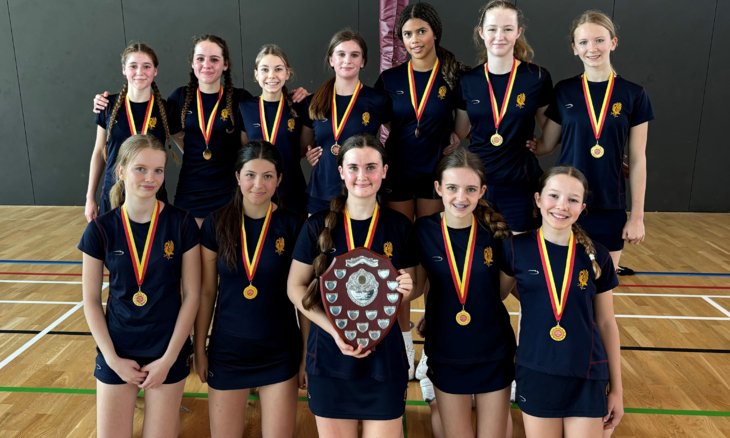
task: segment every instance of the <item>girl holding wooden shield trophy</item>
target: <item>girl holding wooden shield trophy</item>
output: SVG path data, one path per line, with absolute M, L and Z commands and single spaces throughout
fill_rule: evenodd
M 368 436 L 400 437 L 402 432 L 401 417 L 404 413 L 408 366 L 403 341 L 395 316 L 397 308 L 389 306 L 376 310 L 365 310 L 372 323 L 380 323 L 387 314 L 391 325 L 379 327 L 386 332 L 375 349 L 369 349 L 360 344 L 355 348 L 345 340 L 351 337 L 338 333 L 338 327 L 347 325 L 357 314 L 357 303 L 349 304 L 351 311 L 332 305 L 337 294 L 344 295 L 338 285 L 323 301 L 320 292 L 320 278 L 335 257 L 347 259 L 349 252 L 360 246 L 389 259 L 398 272 L 387 284 L 385 294 L 390 299 L 393 292 L 398 292 L 394 298 L 408 300 L 413 287 L 413 273 L 417 262 L 413 246 L 410 220 L 401 214 L 378 205 L 376 197 L 387 170 L 384 160 L 384 149 L 378 140 L 370 135 L 356 135 L 345 141 L 338 157 L 338 169 L 347 193 L 330 202 L 330 209 L 314 214 L 306 221 L 295 248 L 288 283 L 289 298 L 312 323 L 308 336 L 306 366 L 310 409 L 315 413 L 319 437 L 357 437 L 358 420 L 362 420 L 364 433 Z M 363 285 L 373 280 L 366 274 L 359 276 L 351 274 L 349 278 L 362 278 Z M 342 317 L 334 324 L 328 316 L 341 313 Z M 368 326 L 358 324 L 354 335 Z M 381 333 L 376 330 L 366 330 L 374 337 Z M 337 278 L 347 275 L 343 270 Z M 352 291 L 348 284 L 346 295 Z

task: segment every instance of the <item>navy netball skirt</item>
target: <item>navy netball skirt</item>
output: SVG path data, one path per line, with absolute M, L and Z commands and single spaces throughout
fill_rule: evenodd
M 320 417 L 342 419 L 381 420 L 399 419 L 404 413 L 407 381 L 377 381 L 371 378 L 361 379 L 342 379 L 324 376 L 308 375 L 308 391 L 309 407 L 313 414 Z
M 544 418 L 586 417 L 594 418 L 601 417 L 607 415 L 607 380 L 594 380 L 572 377 L 550 375 L 517 365 L 516 371 L 516 401 L 522 411 L 532 416 Z

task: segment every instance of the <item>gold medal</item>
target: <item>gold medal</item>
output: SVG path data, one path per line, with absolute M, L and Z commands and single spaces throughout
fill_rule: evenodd
M 340 151 L 341 147 L 338 143 L 336 143 L 332 145 L 330 149 L 331 153 L 335 156 L 338 156 Z
M 597 159 L 602 157 L 604 154 L 604 148 L 598 144 L 596 144 L 596 145 L 592 147 L 590 151 L 592 156 Z
M 212 156 L 212 152 L 206 147 L 202 154 L 204 159 L 206 160 L 210 160 Z
M 139 307 L 143 307 L 147 302 L 147 295 L 143 292 L 140 290 L 133 295 L 133 300 L 132 300 L 135 305 Z
M 205 160 L 211 160 L 212 154 L 208 146 L 212 134 L 212 130 L 215 118 L 223 93 L 223 88 L 220 88 L 218 94 L 218 99 L 209 117 L 207 125 L 206 125 L 204 117 L 204 111 L 201 94 L 199 88 L 197 91 L 197 107 L 199 127 L 205 142 L 206 147 L 202 155 Z
M 489 76 L 488 64 L 484 63 L 484 71 L 485 77 L 488 87 L 495 131 L 495 134 L 490 137 L 490 142 L 493 146 L 498 147 L 502 145 L 504 140 L 502 136 L 497 132 L 501 123 L 505 116 L 510 98 L 513 88 L 516 76 L 516 72 L 520 62 L 519 60 L 513 58 L 513 61 L 501 108 L 498 106 Z
M 559 342 L 564 340 L 566 336 L 566 330 L 558 324 L 557 325 L 551 328 L 549 334 L 550 332 L 550 337 L 555 341 Z
M 469 313 L 464 310 L 462 310 L 456 314 L 456 321 L 459 325 L 464 326 L 468 325 L 471 321 L 471 317 Z
M 256 298 L 258 291 L 256 287 L 251 284 L 248 285 L 248 286 L 244 288 L 243 293 L 244 298 L 251 300 L 252 299 Z
M 503 141 L 503 137 L 498 133 L 496 133 L 490 137 L 490 142 L 493 146 L 497 147 L 502 145 Z

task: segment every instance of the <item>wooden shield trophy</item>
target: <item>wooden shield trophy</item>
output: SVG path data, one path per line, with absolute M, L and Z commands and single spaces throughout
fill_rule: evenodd
M 323 306 L 328 317 L 333 324 L 343 340 L 354 348 L 362 346 L 363 351 L 370 350 L 382 341 L 395 323 L 402 298 L 402 294 L 396 290 L 398 283 L 396 279 L 398 274 L 389 259 L 364 247 L 359 247 L 344 254 L 337 256 L 321 277 L 320 284 Z

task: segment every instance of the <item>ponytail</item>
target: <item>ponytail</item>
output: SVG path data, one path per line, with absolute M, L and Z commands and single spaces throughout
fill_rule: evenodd
M 309 117 L 313 120 L 320 120 L 329 117 L 328 113 L 331 108 L 331 104 L 334 93 L 335 77 L 332 77 L 323 83 L 315 93 L 312 98 L 309 108 Z
M 455 90 L 462 73 L 468 70 L 467 66 L 457 60 L 454 54 L 448 50 L 440 46 L 436 46 L 436 52 L 441 65 L 440 72 L 442 76 L 452 90 Z

